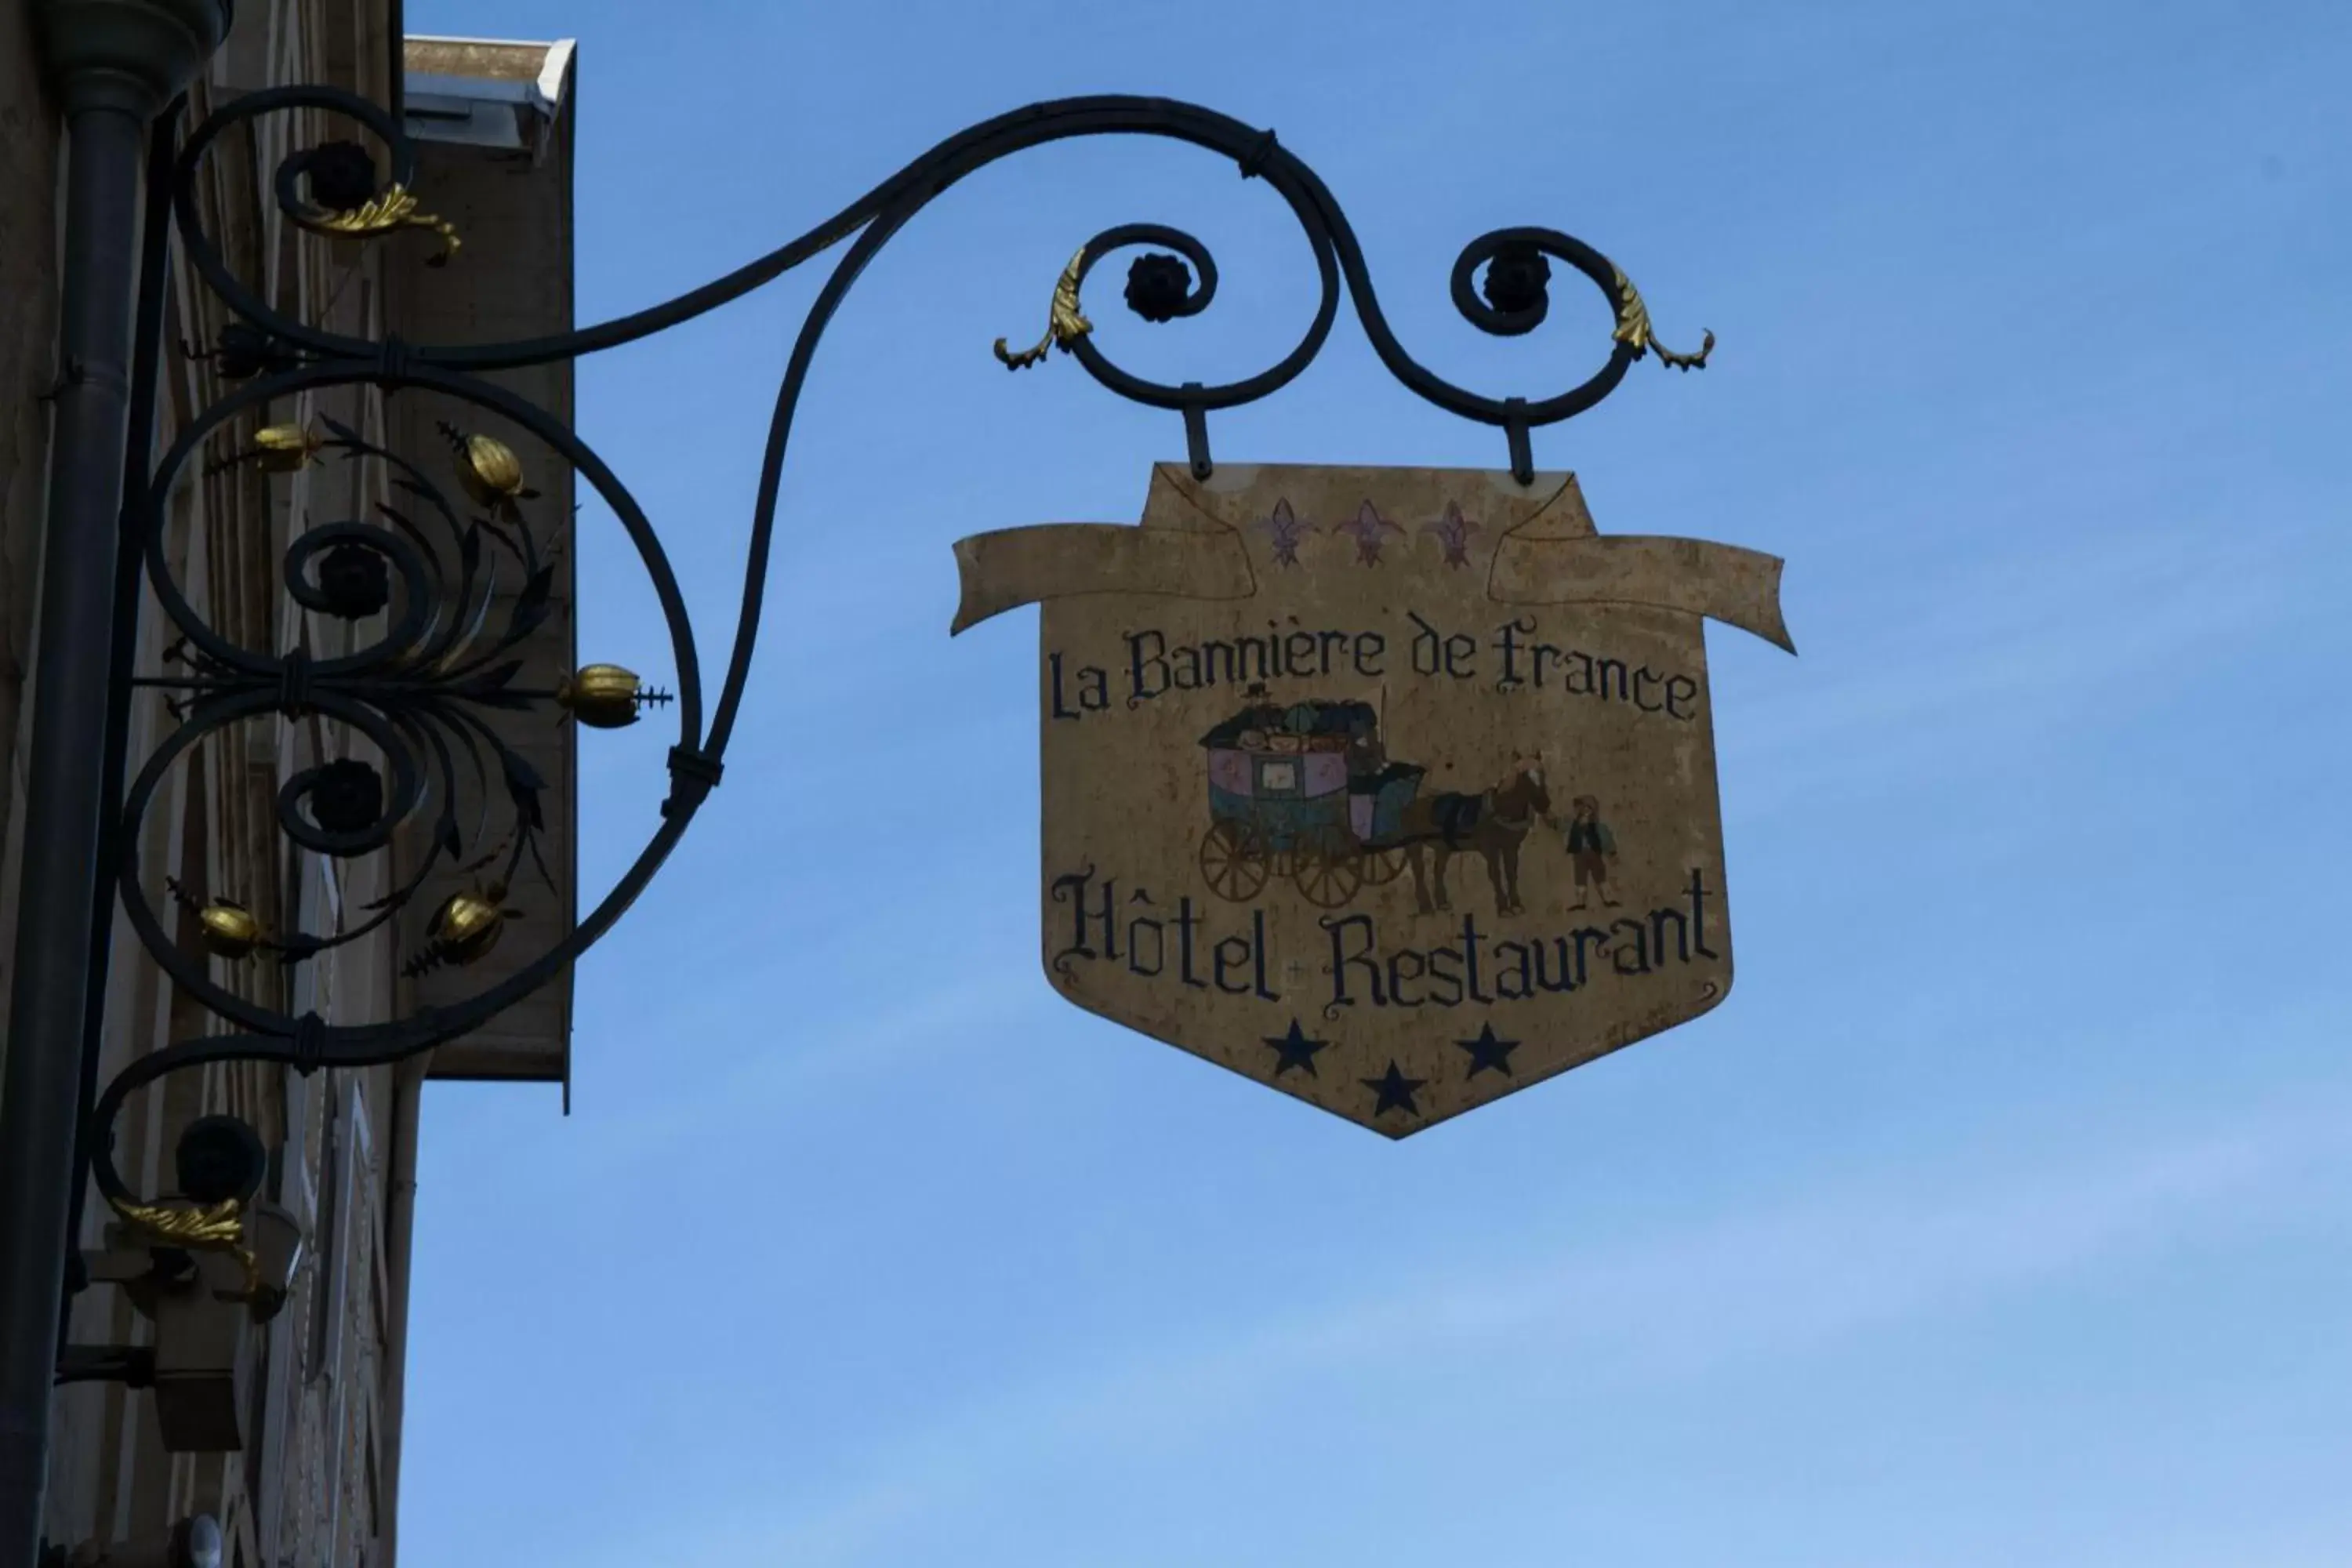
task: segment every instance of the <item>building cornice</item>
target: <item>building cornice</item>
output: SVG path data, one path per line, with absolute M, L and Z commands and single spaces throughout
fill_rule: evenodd
M 572 40 L 529 44 L 463 38 L 412 37 L 406 40 L 404 98 L 404 130 L 417 140 L 535 152 L 545 142 L 541 132 L 561 115 L 571 89 L 575 47 Z

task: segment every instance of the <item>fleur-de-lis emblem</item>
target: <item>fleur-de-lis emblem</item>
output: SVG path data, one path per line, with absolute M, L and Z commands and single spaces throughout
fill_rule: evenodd
M 1442 547 L 1444 562 L 1448 567 L 1467 567 L 1469 542 L 1481 531 L 1480 524 L 1463 516 L 1456 502 L 1448 501 L 1442 519 L 1421 525 L 1421 533 L 1436 535 Z
M 1379 565 L 1381 547 L 1386 533 L 1402 534 L 1405 531 L 1397 524 L 1381 517 L 1368 499 L 1354 518 L 1334 524 L 1329 531 L 1348 534 L 1356 541 L 1358 563 L 1369 565 Z
M 1298 564 L 1297 551 L 1309 529 L 1298 521 L 1286 500 L 1278 500 L 1269 516 L 1253 524 L 1253 529 L 1268 534 L 1276 564 L 1293 568 Z

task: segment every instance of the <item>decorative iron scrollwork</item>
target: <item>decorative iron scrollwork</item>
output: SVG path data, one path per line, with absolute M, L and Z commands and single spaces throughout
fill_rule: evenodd
M 1207 415 L 1262 399 L 1291 383 L 1321 351 L 1346 296 L 1381 361 L 1405 386 L 1443 410 L 1506 430 L 1514 472 L 1530 479 L 1529 431 L 1590 409 L 1647 353 L 1681 370 L 1703 365 L 1715 340 L 1684 356 L 1655 343 L 1645 302 L 1612 261 L 1553 228 L 1499 228 L 1465 246 L 1452 270 L 1453 300 L 1465 320 L 1491 335 L 1524 335 L 1546 320 L 1554 261 L 1579 271 L 1609 299 L 1617 323 L 1607 361 L 1583 381 L 1545 399 L 1486 396 L 1441 378 L 1407 353 L 1387 323 L 1352 226 L 1319 176 L 1269 132 L 1198 106 L 1151 97 L 1089 96 L 1024 107 L 950 136 L 824 221 L 725 276 L 648 309 L 551 337 L 428 346 L 347 336 L 278 312 L 229 268 L 199 219 L 197 172 L 226 132 L 264 115 L 308 110 L 352 122 L 384 150 L 384 166 L 357 141 L 326 141 L 288 156 L 274 176 L 277 205 L 306 232 L 362 242 L 419 227 L 442 240 L 429 264 L 446 263 L 460 241 L 415 193 L 416 152 L 393 116 L 362 98 L 324 87 L 287 87 L 247 93 L 195 126 L 180 152 L 172 199 L 184 256 L 236 320 L 204 354 L 235 388 L 189 423 L 130 506 L 155 599 L 177 633 L 170 672 L 136 678 L 165 691 L 181 722 L 139 767 L 125 795 L 120 890 L 133 930 L 183 992 L 225 1020 L 233 1032 L 182 1041 L 134 1062 L 106 1087 L 90 1110 L 93 1177 L 125 1219 L 194 1245 L 234 1245 L 242 1200 L 175 1207 L 134 1197 L 113 1165 L 110 1128 L 128 1094 L 172 1071 L 234 1059 L 355 1068 L 399 1060 L 476 1028 L 571 965 L 617 921 L 662 866 L 719 776 L 752 665 L 790 434 L 819 340 L 865 268 L 938 195 L 995 161 L 1056 140 L 1137 134 L 1183 142 L 1225 157 L 1273 192 L 1298 222 L 1319 282 L 1317 307 L 1293 346 L 1256 374 L 1222 384 L 1158 383 L 1125 370 L 1105 353 L 1082 302 L 1086 279 L 1113 251 L 1147 247 L 1128 268 L 1123 302 L 1155 325 L 1199 315 L 1214 301 L 1220 275 L 1208 247 L 1184 231 L 1145 222 L 1103 230 L 1078 248 L 1055 283 L 1044 337 L 1018 353 L 998 340 L 997 358 L 1018 370 L 1061 350 L 1118 396 L 1181 413 L 1195 471 L 1208 471 Z M 544 691 L 520 686 L 520 647 L 550 616 L 552 570 L 530 525 L 526 463 L 488 429 L 443 426 L 458 493 L 454 499 L 413 461 L 330 420 L 268 422 L 312 393 L 352 384 L 442 393 L 545 447 L 597 492 L 631 541 L 667 622 L 677 687 L 668 797 L 637 857 L 592 912 L 492 985 L 410 1016 L 352 1024 L 284 1014 L 215 980 L 212 963 L 302 962 L 400 920 L 416 920 L 412 973 L 478 963 L 527 914 L 510 900 L 526 872 L 542 873 L 543 779 L 482 714 L 542 707 L 593 729 L 618 728 L 673 697 L 616 665 L 588 665 Z M 838 246 L 842 250 L 802 322 L 779 389 L 749 525 L 741 602 L 716 700 L 706 715 L 696 637 L 657 533 L 626 488 L 565 422 L 486 379 L 482 373 L 574 359 L 648 337 L 737 300 Z M 205 737 L 273 712 L 316 717 L 347 742 L 280 785 L 278 826 L 304 852 L 348 858 L 382 848 L 404 822 L 425 825 L 422 865 L 341 931 L 268 931 L 230 890 L 169 889 L 195 926 L 204 958 L 183 950 L 142 888 L 137 827 L 169 774 Z M 173 491 L 194 467 L 289 472 L 331 461 L 385 464 L 396 501 L 303 531 L 284 552 L 280 577 L 296 604 L 342 622 L 388 621 L 373 645 L 331 658 L 239 647 L 197 616 L 173 574 L 164 538 Z M 434 868 L 471 879 L 428 912 L 411 910 Z M 486 803 L 475 822 L 458 812 L 467 779 Z M 491 611 L 508 584 L 515 590 L 497 627 Z

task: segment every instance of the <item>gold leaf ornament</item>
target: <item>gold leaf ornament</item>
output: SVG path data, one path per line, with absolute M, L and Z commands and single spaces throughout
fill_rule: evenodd
M 1617 325 L 1612 339 L 1634 348 L 1636 359 L 1645 353 L 1654 353 L 1661 364 L 1684 371 L 1704 367 L 1717 342 L 1711 331 L 1704 331 L 1701 348 L 1694 354 L 1677 353 L 1655 340 L 1647 306 L 1641 294 L 1621 268 L 1612 268 L 1620 302 Z
M 995 355 L 1008 369 L 1018 370 L 1042 363 L 1053 349 L 1059 348 L 1066 352 L 1074 342 L 1090 333 L 1093 327 L 1079 307 L 1079 282 L 1085 254 L 1083 247 L 1067 263 L 1054 289 L 1046 332 L 1033 347 L 1016 353 L 1009 350 L 1007 340 L 1001 337 L 992 344 Z
M 301 227 L 328 237 L 373 239 L 410 226 L 429 229 L 440 237 L 441 247 L 425 262 L 429 267 L 444 267 L 463 243 L 453 226 L 438 216 L 421 211 L 417 197 L 400 184 L 394 184 L 359 205 L 341 212 L 317 208 L 296 218 Z
M 153 1244 L 231 1254 L 239 1263 L 245 1275 L 243 1299 L 252 1300 L 260 1295 L 257 1257 L 245 1243 L 244 1205 L 234 1197 L 211 1205 L 164 1203 L 142 1204 L 109 1197 L 110 1205 L 127 1224 Z
M 242 1205 L 233 1197 L 211 1205 L 144 1205 L 117 1200 L 112 1205 L 124 1220 L 153 1238 L 175 1245 L 215 1250 L 228 1250 L 242 1241 Z

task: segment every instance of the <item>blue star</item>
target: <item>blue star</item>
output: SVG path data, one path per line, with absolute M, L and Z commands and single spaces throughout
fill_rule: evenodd
M 1465 1079 L 1475 1079 L 1483 1069 L 1493 1068 L 1507 1076 L 1514 1076 L 1507 1058 L 1521 1042 L 1497 1037 L 1491 1023 L 1483 1025 L 1480 1036 L 1474 1039 L 1455 1040 L 1456 1045 L 1471 1054 L 1471 1063 Z
M 1400 1109 L 1412 1115 L 1420 1115 L 1420 1110 L 1413 1098 L 1414 1092 L 1425 1085 L 1427 1080 L 1413 1079 L 1403 1077 L 1395 1060 L 1391 1059 L 1382 1078 L 1360 1079 L 1364 1087 L 1377 1091 L 1376 1118 L 1393 1109 Z
M 1311 1076 L 1318 1076 L 1313 1058 L 1317 1052 L 1327 1047 L 1328 1041 L 1307 1038 L 1295 1017 L 1286 1036 L 1262 1037 L 1265 1044 L 1279 1053 L 1271 1076 L 1277 1078 L 1292 1068 L 1302 1068 Z

